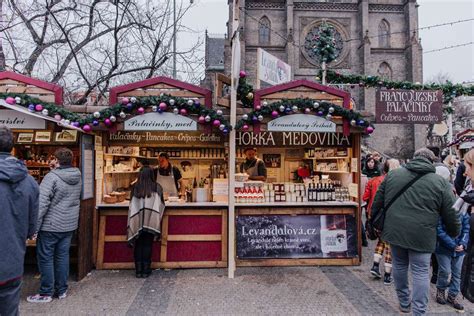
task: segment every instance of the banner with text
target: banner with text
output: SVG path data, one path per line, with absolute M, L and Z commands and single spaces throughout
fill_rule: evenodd
M 236 142 L 237 146 L 242 147 L 252 146 L 253 147 L 302 147 L 306 146 L 311 147 L 352 147 L 352 135 L 344 135 L 341 133 L 332 133 L 326 132 L 322 133 L 318 132 L 274 132 L 266 131 L 258 133 L 248 132 L 237 132 L 236 137 Z
M 165 146 L 188 145 L 193 146 L 195 145 L 200 146 L 204 145 L 223 146 L 227 139 L 221 134 L 210 134 L 199 132 L 143 132 L 121 131 L 114 133 L 109 133 L 108 136 L 107 142 L 112 145 L 156 145 Z
M 382 90 L 380 89 L 376 91 L 376 123 L 397 124 L 427 124 L 440 122 L 442 119 L 443 95 L 442 91 L 420 90 Z
M 188 117 L 167 112 L 159 113 L 155 112 L 152 112 L 141 115 L 135 116 L 129 119 L 124 122 L 124 130 L 131 131 L 193 131 L 197 130 L 197 122 L 192 119 Z
M 283 131 L 306 132 L 336 132 L 336 123 L 330 121 L 318 116 L 313 115 L 297 114 L 293 114 L 280 117 L 268 122 L 267 127 L 268 131 Z
M 237 258 L 243 259 L 288 258 L 351 258 L 357 256 L 357 230 L 355 217 L 351 215 L 274 215 L 270 216 L 262 215 L 241 215 L 236 218 L 237 242 Z
M 0 110 L 0 125 L 4 125 L 11 129 L 46 129 L 46 120 L 24 113 L 13 110 Z
M 282 61 L 276 57 L 270 54 L 264 50 L 258 47 L 257 52 L 257 69 L 258 79 L 272 85 L 275 85 L 291 81 L 291 66 Z

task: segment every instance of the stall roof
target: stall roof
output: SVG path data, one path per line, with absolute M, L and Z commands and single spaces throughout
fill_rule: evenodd
M 0 106 L 13 110 L 29 115 L 34 117 L 39 118 L 56 123 L 56 124 L 60 125 L 60 123 L 52 117 L 44 115 L 39 114 L 34 112 L 31 112 L 27 109 L 21 106 L 9 104 L 3 99 L 0 99 Z M 84 131 L 80 128 L 70 125 L 61 125 L 63 127 L 83 132 Z M 1 110 L 0 113 L 1 115 Z
M 60 85 L 53 84 L 26 76 L 14 72 L 8 71 L 0 72 L 0 86 L 9 85 L 4 89 L 8 94 L 8 92 L 15 93 L 36 94 L 40 94 L 46 90 L 54 94 L 54 102 L 58 105 L 63 105 L 63 89 Z M 22 83 L 26 85 L 35 86 L 31 88 L 27 87 L 9 86 L 14 84 L 14 81 Z M 35 87 L 38 88 L 40 89 L 35 89 Z
M 205 105 L 210 108 L 212 105 L 212 93 L 210 90 L 206 89 L 184 82 L 166 77 L 160 76 L 124 85 L 111 88 L 110 91 L 109 102 L 111 105 L 117 103 L 119 94 L 123 94 L 137 89 L 146 88 L 151 86 L 161 84 L 165 84 L 177 88 L 190 91 L 203 97 L 205 101 Z
M 474 129 L 467 129 L 455 135 L 457 137 L 446 146 L 453 146 L 461 144 L 460 147 L 461 149 L 470 148 L 472 147 L 465 147 L 470 145 L 463 144 L 465 143 L 474 141 Z

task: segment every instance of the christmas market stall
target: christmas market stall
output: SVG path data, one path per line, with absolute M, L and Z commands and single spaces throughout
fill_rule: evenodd
M 15 139 L 13 155 L 24 161 L 31 175 L 40 183 L 45 175 L 50 171 L 49 163 L 56 149 L 60 147 L 66 147 L 72 150 L 74 154 L 73 165 L 81 169 L 83 186 L 82 190 L 79 223 L 79 227 L 74 236 L 71 249 L 71 266 L 77 273 L 77 278 L 82 279 L 92 268 L 92 250 L 93 246 L 92 233 L 92 218 L 94 207 L 93 142 L 93 136 L 84 133 L 79 124 L 80 116 L 67 110 L 63 106 L 63 91 L 62 87 L 18 74 L 11 72 L 0 72 L 0 125 L 4 125 L 12 129 Z M 25 263 L 36 263 L 35 249 L 36 241 L 27 241 L 28 249 Z
M 110 129 L 102 134 L 102 146 L 96 156 L 97 180 L 98 247 L 96 265 L 98 269 L 126 269 L 134 267 L 133 250 L 128 247 L 126 239 L 128 207 L 132 182 L 136 179 L 141 165 L 146 163 L 158 169 L 158 156 L 167 154 L 171 166 L 180 172 L 169 174 L 175 180 L 171 183 L 163 183 L 164 179 L 157 179 L 165 191 L 166 207 L 162 221 L 161 240 L 154 242 L 152 268 L 182 268 L 227 267 L 227 211 L 228 189 L 226 151 L 227 135 L 231 129 L 222 110 L 212 108 L 212 95 L 210 90 L 165 77 L 158 77 L 126 85 L 112 88 L 110 92 L 110 107 L 94 114 L 93 125 L 104 124 Z
M 298 80 L 255 91 L 246 82 L 245 73 L 242 71 L 239 86 L 240 99 L 244 106 L 236 125 L 237 163 L 235 197 L 236 229 L 236 266 L 334 265 L 358 265 L 361 261 L 361 242 L 359 237 L 361 230 L 360 203 L 360 156 L 361 138 L 364 133 L 373 133 L 373 126 L 359 114 L 351 109 L 351 97 L 347 92 L 305 80 Z M 254 151 L 267 170 L 260 175 L 261 167 L 249 166 L 253 161 L 247 157 L 249 152 Z M 263 176 L 257 180 L 248 180 L 249 176 Z M 245 109 L 250 100 L 253 108 Z

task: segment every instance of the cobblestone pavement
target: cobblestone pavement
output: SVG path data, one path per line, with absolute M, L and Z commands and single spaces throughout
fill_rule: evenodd
M 70 282 L 70 290 L 66 299 L 46 304 L 32 304 L 26 302 L 26 296 L 34 293 L 38 288 L 39 281 L 31 275 L 25 277 L 21 307 L 22 315 L 201 315 L 372 315 L 398 315 L 398 306 L 393 286 L 384 286 L 382 282 L 373 280 L 369 275 L 373 245 L 364 249 L 364 259 L 361 266 L 351 267 L 296 267 L 274 268 L 238 268 L 234 279 L 227 279 L 227 269 L 156 270 L 149 279 L 136 279 L 131 271 L 93 271 L 91 275 L 79 282 Z M 442 315 L 457 315 L 451 307 L 438 305 L 434 300 L 435 287 L 431 286 L 429 314 Z M 474 314 L 474 304 L 464 300 L 466 314 Z

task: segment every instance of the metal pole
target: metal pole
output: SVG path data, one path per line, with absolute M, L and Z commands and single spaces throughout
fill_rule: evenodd
M 447 116 L 448 134 L 448 143 L 451 143 L 453 140 L 453 117 L 451 113 Z M 450 109 L 452 107 L 452 103 L 450 101 L 448 105 Z M 450 154 L 452 154 L 452 146 L 450 146 L 449 149 Z
M 176 20 L 176 0 L 173 0 L 173 22 L 174 20 L 173 27 L 173 78 L 176 79 L 177 79 L 176 59 L 176 50 L 177 52 L 176 43 L 177 39 L 176 26 L 177 21 Z

